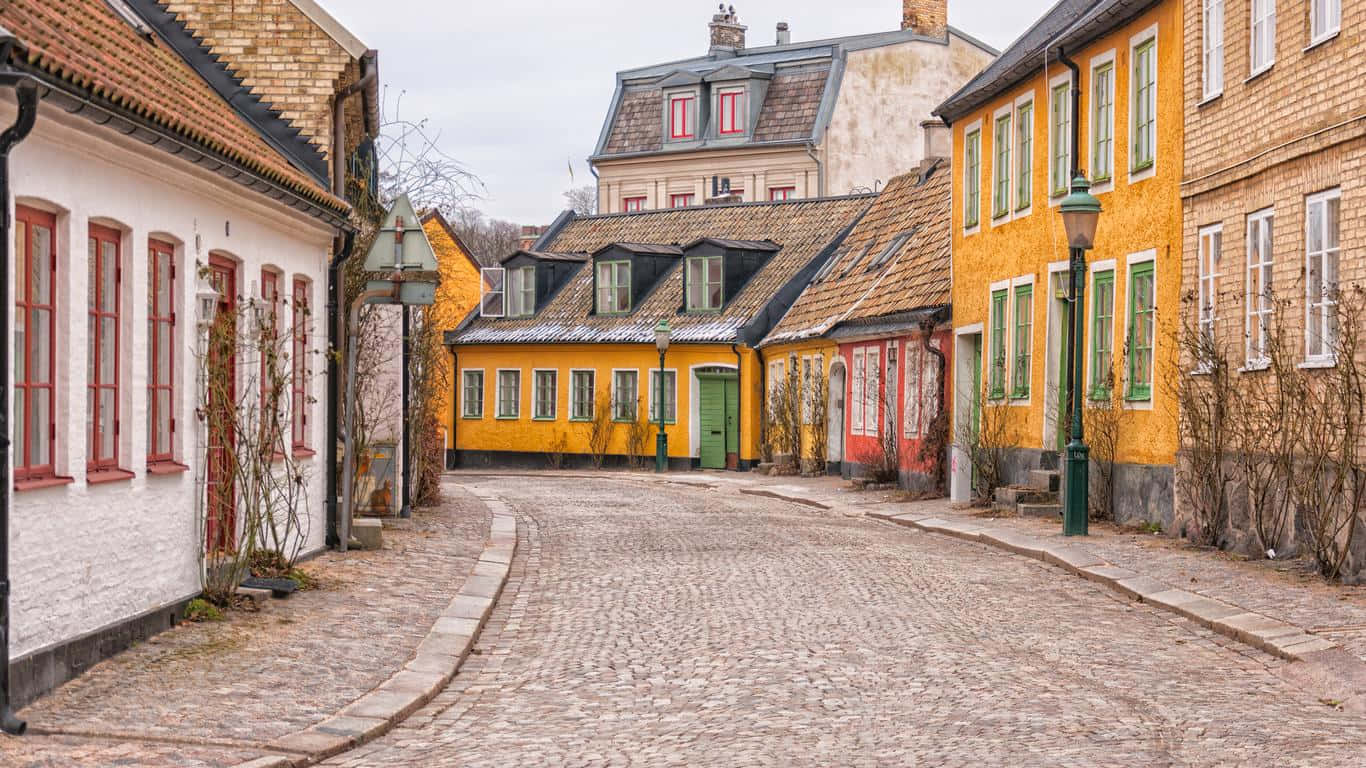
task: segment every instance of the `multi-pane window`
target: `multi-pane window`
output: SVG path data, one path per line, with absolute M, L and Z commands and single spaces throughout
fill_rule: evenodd
M 1005 350 L 1006 312 L 1008 301 L 1008 291 L 1003 289 L 992 291 L 990 309 L 990 327 L 988 373 L 988 396 L 993 399 L 1003 397 L 1005 393 L 1006 354 Z
M 964 206 L 964 227 L 969 229 L 978 225 L 980 206 L 980 186 L 981 182 L 980 171 L 980 145 L 981 141 L 980 130 L 974 130 L 966 135 L 965 142 L 965 161 L 964 184 L 965 189 Z
M 862 348 L 855 348 L 852 353 L 852 374 L 850 378 L 850 421 L 852 433 L 862 435 L 863 431 L 864 373 L 864 352 Z
M 148 251 L 148 359 L 147 390 L 148 406 L 147 459 L 149 463 L 173 461 L 172 439 L 175 427 L 173 408 L 174 381 L 173 377 L 175 312 L 174 307 L 174 248 L 171 244 L 151 239 Z
M 1251 23 L 1249 49 L 1251 58 L 1250 67 L 1252 74 L 1256 74 L 1271 66 L 1275 58 L 1275 39 L 1276 17 L 1275 0 L 1251 0 Z
M 1092 278 L 1091 358 L 1090 363 L 1091 369 L 1090 396 L 1095 400 L 1109 399 L 1113 372 L 1114 306 L 1114 270 L 1095 271 Z
M 994 133 L 994 151 L 995 163 L 993 171 L 993 217 L 1000 217 L 1010 213 L 1012 121 L 1012 115 L 1008 113 L 996 119 Z
M 91 224 L 88 238 L 89 272 L 87 397 L 88 467 L 93 470 L 116 469 L 118 463 L 119 389 L 118 374 L 120 347 L 120 308 L 119 304 L 120 246 L 121 235 L 118 231 Z
M 260 374 L 259 385 L 261 400 L 261 412 L 263 416 L 273 410 L 278 416 L 281 404 L 280 398 L 280 369 L 271 363 L 279 363 L 281 350 L 277 348 L 280 314 L 280 275 L 272 270 L 263 268 L 261 276 L 261 311 L 258 316 L 260 325 Z
M 801 359 L 801 383 L 800 387 L 801 407 L 801 424 L 811 424 L 813 401 L 812 358 L 804 355 Z
M 630 422 L 636 422 L 639 396 L 638 389 L 638 372 L 634 370 L 619 370 L 613 372 L 612 403 L 612 416 L 615 421 Z
M 768 371 L 768 387 L 770 396 L 780 388 L 784 371 L 784 361 L 781 359 L 770 361 Z
M 1208 99 L 1222 93 L 1224 78 L 1224 0 L 1203 0 L 1202 24 L 1202 57 L 1203 69 L 1202 74 L 1203 96 Z
M 1209 343 L 1213 343 L 1215 336 L 1215 325 L 1217 309 L 1219 268 L 1222 240 L 1222 226 L 1216 225 L 1200 229 L 1198 237 L 1198 288 L 1197 292 L 1198 310 L 1198 331 Z M 1196 363 L 1203 365 L 1203 360 Z
M 683 208 L 693 206 L 695 197 L 693 193 L 682 193 L 680 194 L 674 194 L 670 195 L 670 208 Z
M 630 285 L 631 279 L 631 265 L 629 261 L 610 261 L 597 264 L 597 313 L 602 314 L 617 314 L 629 312 L 631 305 Z
M 486 267 L 481 269 L 480 292 L 480 317 L 497 318 L 505 317 L 505 270 L 500 267 Z
M 865 368 L 863 372 L 864 385 L 863 390 L 864 400 L 862 408 L 864 419 L 863 427 L 866 435 L 875 436 L 880 434 L 880 405 L 881 387 L 880 383 L 881 353 L 880 347 L 873 346 L 865 348 L 864 361 Z
M 55 215 L 16 205 L 15 236 L 15 307 L 13 435 L 15 480 L 29 480 L 53 476 L 54 466 L 53 441 L 55 437 L 54 398 L 54 370 L 55 332 L 53 320 L 55 307 L 54 283 L 56 276 L 55 247 Z
M 1029 208 L 1032 202 L 1032 175 L 1033 103 L 1029 102 L 1019 106 L 1016 111 L 1016 153 L 1017 173 L 1015 198 L 1017 211 Z
M 642 196 L 628 197 L 623 199 L 623 212 L 639 212 L 644 210 L 646 198 Z
M 1032 334 L 1032 283 L 1015 287 L 1014 322 L 1014 338 L 1013 343 L 1014 357 L 1012 371 L 1012 388 L 1011 397 L 1016 398 L 1028 398 L 1030 392 Z
M 772 187 L 769 191 L 769 197 L 770 201 L 787 201 L 795 198 L 796 187 L 792 186 L 783 186 L 781 187 Z
M 1271 208 L 1250 215 L 1247 224 L 1247 277 L 1245 301 L 1246 307 L 1246 359 L 1248 367 L 1259 367 L 1266 364 L 1268 355 L 1267 338 L 1273 311 L 1272 280 L 1273 259 L 1272 242 L 1274 213 Z
M 1131 171 L 1138 172 L 1152 167 L 1155 156 L 1156 126 L 1156 40 L 1150 39 L 1135 47 L 1132 54 L 1133 66 L 1133 97 L 1131 135 Z
M 718 130 L 721 136 L 744 134 L 746 130 L 745 107 L 745 92 L 743 88 L 722 91 L 718 94 L 719 118 Z
M 1337 338 L 1337 315 L 1336 310 L 1338 286 L 1340 211 L 1341 195 L 1339 188 L 1311 196 L 1307 199 L 1306 214 L 1306 269 L 1307 281 L 1306 354 L 1310 359 L 1329 360 L 1334 357 Z
M 676 371 L 666 369 L 663 373 L 663 418 L 666 423 L 676 423 L 677 382 L 677 376 Z M 656 369 L 650 371 L 650 392 L 649 396 L 651 404 L 650 415 L 651 422 L 658 423 L 660 416 L 660 371 Z
M 309 373 L 308 357 L 310 306 L 308 295 L 309 282 L 297 277 L 293 283 L 292 317 L 291 386 L 291 417 L 292 445 L 295 450 L 308 448 Z
M 594 414 L 595 400 L 595 372 L 591 370 L 573 370 L 571 374 L 571 409 L 570 416 L 571 420 L 580 421 L 592 420 Z
M 509 317 L 522 317 L 534 314 L 535 308 L 535 266 L 524 266 L 509 270 L 510 275 L 507 313 Z
M 723 263 L 721 255 L 690 257 L 687 262 L 687 310 L 692 311 L 712 311 L 721 309 L 723 301 L 722 281 Z
M 1151 400 L 1153 369 L 1153 355 L 1155 335 L 1155 286 L 1154 265 L 1151 260 L 1133 265 L 1130 270 L 1130 285 L 1128 307 L 1129 329 L 1128 352 L 1128 400 Z
M 1341 0 L 1310 0 L 1310 34 L 1311 44 L 1327 39 L 1339 31 L 1341 24 Z
M 462 416 L 466 418 L 479 419 L 483 417 L 484 405 L 484 372 L 480 370 L 464 370 L 462 374 Z
M 520 370 L 499 370 L 497 374 L 496 411 L 497 418 L 504 419 L 517 419 L 520 414 Z
M 905 360 L 905 375 L 903 417 L 903 438 L 909 439 L 921 435 L 921 413 L 922 399 L 921 394 L 924 350 L 917 345 L 907 345 Z
M 534 370 L 533 375 L 533 418 L 540 420 L 552 420 L 556 418 L 557 384 L 557 370 Z
M 669 99 L 670 107 L 670 138 L 676 140 L 694 138 L 695 133 L 693 125 L 695 118 L 695 94 L 689 93 L 671 95 Z
M 1114 69 L 1113 62 L 1108 62 L 1095 68 L 1092 72 L 1092 116 L 1091 131 L 1092 135 L 1091 160 L 1092 180 L 1097 183 L 1109 180 L 1112 175 L 1113 152 L 1114 82 Z
M 1051 115 L 1050 126 L 1050 191 L 1053 196 L 1060 196 L 1066 194 L 1070 181 L 1071 134 L 1070 83 L 1062 83 L 1052 88 L 1050 104 Z

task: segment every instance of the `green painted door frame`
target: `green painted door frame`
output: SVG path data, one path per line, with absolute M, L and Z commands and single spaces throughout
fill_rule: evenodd
M 696 374 L 699 384 L 699 395 L 700 467 L 710 469 L 724 469 L 738 467 L 739 437 L 738 430 L 739 404 L 738 375 L 734 373 L 718 373 L 706 372 Z

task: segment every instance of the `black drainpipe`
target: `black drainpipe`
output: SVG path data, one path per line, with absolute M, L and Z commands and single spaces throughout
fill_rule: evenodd
M 736 424 L 737 442 L 737 470 L 743 471 L 743 411 L 741 404 L 743 400 L 743 387 L 742 358 L 741 351 L 736 343 L 732 343 L 731 348 L 736 357 L 737 363 L 737 420 Z
M 12 299 L 10 294 L 11 262 L 9 152 L 30 133 L 36 120 L 38 97 L 37 85 L 26 76 L 0 72 L 0 84 L 15 86 L 19 112 L 13 125 L 0 134 L 0 256 L 0 352 L 3 359 L 0 368 L 0 483 L 4 484 L 0 491 L 0 726 L 7 734 L 20 735 L 26 731 L 26 722 L 18 718 L 11 707 L 9 661 L 10 597 L 9 564 L 9 517 L 12 486 L 11 467 L 11 431 L 9 410 L 11 361 L 13 355 L 9 308 Z M 0 45 L 0 65 L 8 61 L 13 40 Z
M 460 415 L 460 408 L 459 399 L 462 393 L 458 363 L 458 352 L 454 345 L 449 347 L 452 359 L 452 423 L 450 434 L 449 457 L 442 457 L 447 469 L 454 469 L 457 455 L 457 432 Z
M 1057 49 L 1058 60 L 1070 70 L 1072 79 L 1071 102 L 1071 170 L 1068 180 L 1068 190 L 1071 186 L 1071 180 L 1081 172 L 1079 139 L 1080 92 L 1079 85 L 1079 68 L 1066 54 L 1060 45 Z M 1077 393 L 1072 392 L 1071 384 L 1074 380 L 1075 367 L 1080 361 L 1075 360 L 1076 355 L 1066 354 L 1065 373 L 1067 384 L 1066 412 L 1070 414 L 1073 408 L 1073 399 Z M 1075 314 L 1082 309 L 1073 305 L 1075 301 L 1068 301 L 1066 305 L 1066 328 L 1076 329 Z M 1066 428 L 1070 435 L 1070 419 Z
M 327 304 L 328 346 L 326 377 L 327 383 L 326 487 L 327 547 L 337 547 L 340 543 L 337 527 L 338 517 L 338 448 L 339 438 L 338 409 L 342 399 L 339 365 L 342 346 L 344 342 L 344 331 L 340 324 L 344 322 L 343 304 L 345 287 L 342 272 L 345 263 L 352 254 L 355 236 L 354 232 L 347 232 L 328 267 L 327 278 L 328 300 Z

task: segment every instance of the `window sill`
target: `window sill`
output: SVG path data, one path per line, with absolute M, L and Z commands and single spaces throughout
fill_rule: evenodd
M 1313 40 L 1304 48 L 1302 52 L 1308 52 L 1337 38 L 1340 33 L 1340 28 L 1328 33 L 1317 39 Z
M 1032 213 L 1032 204 L 1022 208 L 1018 208 L 1014 211 L 1013 216 L 1015 218 L 1019 218 L 1027 216 Z
M 516 415 L 511 415 L 507 416 L 497 416 L 495 420 L 508 421 L 516 421 L 520 420 L 520 416 Z
M 476 421 L 481 420 L 484 418 L 482 415 L 461 415 L 462 420 Z
M 567 420 L 573 423 L 588 423 L 594 420 L 592 417 L 573 417 Z
M 532 421 L 539 422 L 553 422 L 557 420 L 557 417 L 553 416 L 546 417 L 533 417 Z
M 133 472 L 127 470 L 117 469 L 104 469 L 93 471 L 87 473 L 86 482 L 87 485 L 93 485 L 124 481 L 130 480 L 135 476 Z
M 1307 359 L 1297 365 L 1298 369 L 1324 369 L 1336 367 L 1337 363 L 1335 358 L 1315 358 L 1311 359 Z
M 159 460 L 161 461 L 149 462 L 146 469 L 148 475 L 171 475 L 183 473 L 189 470 L 188 465 L 183 464 L 170 460 Z
M 1101 391 L 1093 390 L 1088 393 L 1087 399 L 1093 404 L 1108 404 L 1112 397 L 1112 393 L 1105 391 Z
M 1220 100 L 1223 94 L 1222 90 L 1206 95 L 1199 100 L 1195 105 L 1198 109 L 1214 103 Z
M 1248 363 L 1238 369 L 1238 373 L 1245 373 L 1265 371 L 1269 370 L 1271 366 L 1269 361 L 1257 361 Z
M 13 489 L 17 492 L 34 490 L 71 484 L 75 481 L 73 477 L 55 476 L 20 480 L 14 481 Z
M 1264 75 L 1272 70 L 1275 62 L 1274 61 L 1259 69 L 1252 72 L 1243 82 L 1247 84 L 1262 77 Z
M 303 446 L 297 446 L 292 449 L 292 457 L 301 459 L 314 457 L 317 453 L 313 450 Z

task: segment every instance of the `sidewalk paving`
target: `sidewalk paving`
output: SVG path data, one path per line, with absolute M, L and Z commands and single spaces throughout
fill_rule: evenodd
M 299 592 L 287 600 L 266 602 L 259 613 L 233 612 L 228 621 L 181 625 L 96 666 L 20 712 L 30 730 L 23 738 L 0 737 L 0 764 L 34 766 L 78 764 L 227 766 L 275 752 L 263 746 L 322 722 L 391 679 L 412 657 L 475 567 L 491 530 L 488 504 L 449 483 L 437 508 L 415 511 L 412 520 L 385 520 L 385 548 L 376 552 L 325 553 L 303 567 L 320 581 L 320 589 Z

